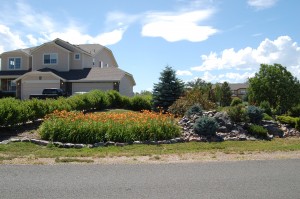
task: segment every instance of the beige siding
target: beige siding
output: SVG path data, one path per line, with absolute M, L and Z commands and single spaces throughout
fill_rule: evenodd
M 12 53 L 8 53 L 2 54 L 1 63 L 1 69 L 2 71 L 13 70 L 11 69 L 9 69 L 9 58 L 14 58 L 12 57 L 21 58 L 21 68 L 17 70 L 28 70 L 30 67 L 30 56 L 22 52 L 10 52 Z M 16 70 L 17 69 L 13 69 L 14 70 Z
M 21 90 L 21 99 L 29 99 L 30 94 L 42 94 L 43 89 L 48 88 L 60 88 L 60 80 L 50 74 L 42 74 L 40 75 L 35 74 L 26 76 L 22 79 Z
M 57 82 L 51 81 L 53 82 L 47 81 L 41 81 L 38 83 L 34 83 L 26 82 L 22 83 L 21 95 L 21 99 L 29 99 L 29 96 L 32 94 L 42 94 L 43 89 L 48 88 L 59 88 L 59 82 Z
M 129 96 L 130 97 L 134 95 L 133 90 L 133 83 L 131 79 L 128 75 L 125 75 L 121 80 L 120 82 L 119 91 L 121 95 Z
M 49 68 L 54 69 L 58 71 L 68 71 L 69 69 L 69 63 L 70 59 L 69 58 L 70 52 L 55 44 L 50 43 L 42 46 L 32 53 L 32 59 L 33 65 L 32 70 L 38 70 L 44 68 Z M 57 53 L 58 59 L 56 64 L 44 64 L 44 54 L 48 54 L 49 53 Z
M 70 70 L 75 69 L 80 69 L 84 68 L 81 66 L 83 66 L 82 61 L 82 53 L 76 52 L 72 52 L 70 55 L 69 60 L 70 58 Z M 78 60 L 75 59 L 75 54 L 76 54 L 79 53 L 80 57 L 80 59 Z
M 99 67 L 100 65 L 100 60 L 102 63 L 103 67 L 107 67 L 106 66 L 107 63 L 109 67 L 116 67 L 117 65 L 117 64 L 114 60 L 112 53 L 108 52 L 108 50 L 104 48 L 97 54 L 96 53 L 94 60 L 95 58 L 95 66 Z
M 105 91 L 110 90 L 114 89 L 113 88 L 113 83 L 72 83 L 72 94 L 74 94 L 76 92 L 89 92 L 89 91 L 97 89 Z
M 85 54 L 82 54 L 83 69 L 84 68 L 91 68 L 93 65 L 93 58 L 92 57 Z
M 40 73 L 42 74 L 36 74 L 28 75 L 22 78 L 22 81 L 36 81 L 40 80 L 38 81 L 43 80 L 60 80 L 58 79 L 52 75 L 50 74 Z

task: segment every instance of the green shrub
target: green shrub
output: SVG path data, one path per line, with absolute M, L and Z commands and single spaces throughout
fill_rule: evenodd
M 263 112 L 269 115 L 272 115 L 272 111 L 270 105 L 271 104 L 267 101 L 263 101 L 261 102 L 259 107 L 263 110 Z
M 300 130 L 300 118 L 297 118 L 296 120 L 295 127 L 299 132 Z
M 229 117 L 230 118 L 232 122 L 236 123 L 241 122 L 246 122 L 250 119 L 247 116 L 245 108 L 242 104 L 239 104 L 239 105 L 231 107 L 229 107 L 227 112 Z
M 296 123 L 296 120 L 297 118 L 289 116 L 277 116 L 276 118 L 279 122 L 284 124 L 288 124 L 293 127 L 295 127 Z
M 190 107 L 186 113 L 186 114 L 189 118 L 190 116 L 196 114 L 200 116 L 202 115 L 202 109 L 201 105 L 197 104 L 194 104 L 194 105 Z
M 143 96 L 135 96 L 131 98 L 130 109 L 136 111 L 147 110 L 151 110 L 152 107 L 151 100 L 150 98 L 146 96 L 147 97 Z
M 110 90 L 106 92 L 108 99 L 110 109 L 111 108 L 123 108 L 123 104 L 122 97 L 119 92 L 118 92 L 114 90 Z
M 259 124 L 262 120 L 263 116 L 263 110 L 255 106 L 248 106 L 247 111 L 246 113 L 249 118 L 250 122 L 255 124 Z
M 263 120 L 265 120 L 270 121 L 274 119 L 269 115 L 267 113 L 263 113 Z
M 218 127 L 218 123 L 217 122 L 214 118 L 210 117 L 202 117 L 196 120 L 193 128 L 195 133 L 199 134 L 197 135 L 208 136 L 212 136 L 216 135 L 216 131 Z
M 300 117 L 300 104 L 298 104 L 298 105 L 291 108 L 288 112 L 289 116 L 296 117 Z
M 267 138 L 268 133 L 267 129 L 264 128 L 264 127 L 257 125 L 253 124 L 253 125 L 248 126 L 247 131 L 248 129 L 248 133 L 256 137 L 263 138 Z
M 232 99 L 230 106 L 235 106 L 239 104 L 242 104 L 243 103 L 242 99 L 241 99 L 237 97 L 236 97 Z
M 199 104 L 204 110 L 208 110 L 213 109 L 216 107 L 216 104 L 209 100 L 209 95 L 204 93 L 204 94 L 199 91 L 198 89 L 193 89 L 191 90 L 186 92 L 186 94 L 178 99 L 169 107 L 168 112 L 173 113 L 171 114 L 182 116 L 187 112 L 189 108 L 195 104 Z

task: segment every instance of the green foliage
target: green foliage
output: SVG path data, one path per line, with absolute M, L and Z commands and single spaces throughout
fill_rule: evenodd
M 13 98 L 2 98 L 0 102 L 0 126 L 6 126 L 15 125 L 19 123 L 23 123 L 27 122 L 29 114 L 29 107 L 22 104 L 22 102 Z
M 187 91 L 184 96 L 183 96 L 178 99 L 169 107 L 168 112 L 173 113 L 171 114 L 183 116 L 187 111 L 189 108 L 195 104 L 199 104 L 204 110 L 209 110 L 215 108 L 215 104 L 208 99 L 208 93 L 204 94 L 200 92 L 200 91 L 196 89 L 192 89 L 192 90 Z
M 239 105 L 231 107 L 229 107 L 227 112 L 229 117 L 230 118 L 232 122 L 237 123 L 242 122 L 246 122 L 250 119 L 247 116 L 247 114 L 245 108 L 242 104 L 239 104 Z
M 130 142 L 138 140 L 141 141 L 152 141 L 170 139 L 180 135 L 180 129 L 173 117 L 166 114 L 153 113 L 149 111 L 144 111 L 143 113 L 131 112 L 127 112 L 117 113 L 107 112 L 84 114 L 81 112 L 77 112 L 55 111 L 55 112 L 47 116 L 47 118 L 38 129 L 43 140 L 44 139 L 54 141 L 78 143 L 87 143 L 92 144 L 98 142 L 114 141 L 115 142 Z
M 272 115 L 272 111 L 270 105 L 271 104 L 267 101 L 263 101 L 261 102 L 260 103 L 260 107 L 264 112 L 265 113 L 269 115 Z
M 226 82 L 224 82 L 221 87 L 221 92 L 220 105 L 224 107 L 225 106 L 229 106 L 231 103 L 232 97 L 231 99 L 232 94 L 229 84 Z
M 218 123 L 217 122 L 214 118 L 210 117 L 201 117 L 195 121 L 194 128 L 195 133 L 199 134 L 197 135 L 208 136 L 212 136 L 216 135 L 216 131 L 218 127 Z
M 263 138 L 267 138 L 268 133 L 267 129 L 264 128 L 264 127 L 257 125 L 253 124 L 253 125 L 248 126 L 247 131 L 248 129 L 248 133 L 256 137 Z
M 300 130 L 300 118 L 297 118 L 295 123 L 295 127 L 299 132 Z
M 249 79 L 249 99 L 251 103 L 255 104 L 259 104 L 263 101 L 269 101 L 271 108 L 276 109 L 281 113 L 286 113 L 290 108 L 294 106 L 300 102 L 300 84 L 296 77 L 293 76 L 286 68 L 279 64 L 269 65 L 265 64 L 261 64 L 260 71 L 256 73 L 254 77 Z
M 296 120 L 299 118 L 289 116 L 285 116 L 283 115 L 281 116 L 276 116 L 276 118 L 279 122 L 284 124 L 288 124 L 293 127 L 295 127 L 296 123 Z
M 294 117 L 300 117 L 300 104 L 297 105 L 293 107 L 288 111 L 288 115 Z
M 242 99 L 238 98 L 239 97 L 234 97 L 231 102 L 230 106 L 235 106 L 239 104 L 242 104 L 243 103 Z
M 265 120 L 270 121 L 274 119 L 269 115 L 267 113 L 263 113 L 263 120 Z
M 158 110 L 159 106 L 163 111 L 167 111 L 169 107 L 170 106 L 183 94 L 184 88 L 184 83 L 176 77 L 176 72 L 171 67 L 167 66 L 166 66 L 164 70 L 163 70 L 159 79 L 159 83 L 155 84 L 154 83 L 153 94 L 153 106 L 154 110 Z
M 132 98 L 131 99 L 130 109 L 135 111 L 144 110 L 151 110 L 152 106 L 151 102 L 151 98 L 148 97 L 150 96 L 141 96 L 137 95 Z
M 263 110 L 255 106 L 248 106 L 247 111 L 247 113 L 246 113 L 249 118 L 251 123 L 258 124 L 262 121 L 263 115 Z
M 37 99 L 27 100 L 23 101 L 12 98 L 8 98 L 0 99 L 0 126 L 11 126 L 30 121 L 35 121 L 42 118 L 46 115 L 55 111 L 55 110 L 78 111 L 88 111 L 103 110 L 109 108 L 126 108 L 138 111 L 143 110 L 149 110 L 151 107 L 151 96 L 137 96 L 132 98 L 126 97 L 121 95 L 115 91 L 111 91 L 105 92 L 98 90 L 94 90 L 92 91 L 81 95 L 77 95 L 66 98 L 61 97 L 57 99 L 49 99 L 41 100 Z
M 110 90 L 106 92 L 108 99 L 109 103 L 109 107 L 112 108 L 122 108 L 123 106 L 123 102 L 122 97 L 119 92 L 118 92 L 114 90 Z
M 202 115 L 202 109 L 201 105 L 197 104 L 194 104 L 194 105 L 190 107 L 186 113 L 186 114 L 189 118 L 190 116 L 196 114 L 200 116 Z

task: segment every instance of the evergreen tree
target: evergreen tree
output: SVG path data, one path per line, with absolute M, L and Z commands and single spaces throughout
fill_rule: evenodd
M 159 83 L 155 84 L 154 83 L 153 94 L 153 102 L 154 110 L 157 110 L 158 108 L 159 107 L 163 109 L 163 111 L 167 111 L 168 107 L 172 105 L 183 93 L 184 89 L 184 84 L 181 80 L 176 77 L 176 72 L 171 67 L 167 66 L 166 66 L 164 70 L 161 73 L 161 75 L 159 79 Z
M 222 84 L 221 89 L 220 107 L 221 106 L 229 106 L 231 103 L 232 97 L 231 99 L 232 93 L 229 85 L 226 81 Z

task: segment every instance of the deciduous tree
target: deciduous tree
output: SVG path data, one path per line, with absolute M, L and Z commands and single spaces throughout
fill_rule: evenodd
M 254 77 L 249 79 L 249 101 L 256 104 L 259 104 L 264 101 L 268 101 L 273 109 L 277 109 L 280 113 L 284 113 L 292 107 L 300 102 L 300 86 L 299 82 L 296 77 L 295 77 L 283 66 L 279 64 L 269 65 L 265 64 L 261 64 L 260 69 L 258 73 L 256 73 Z

